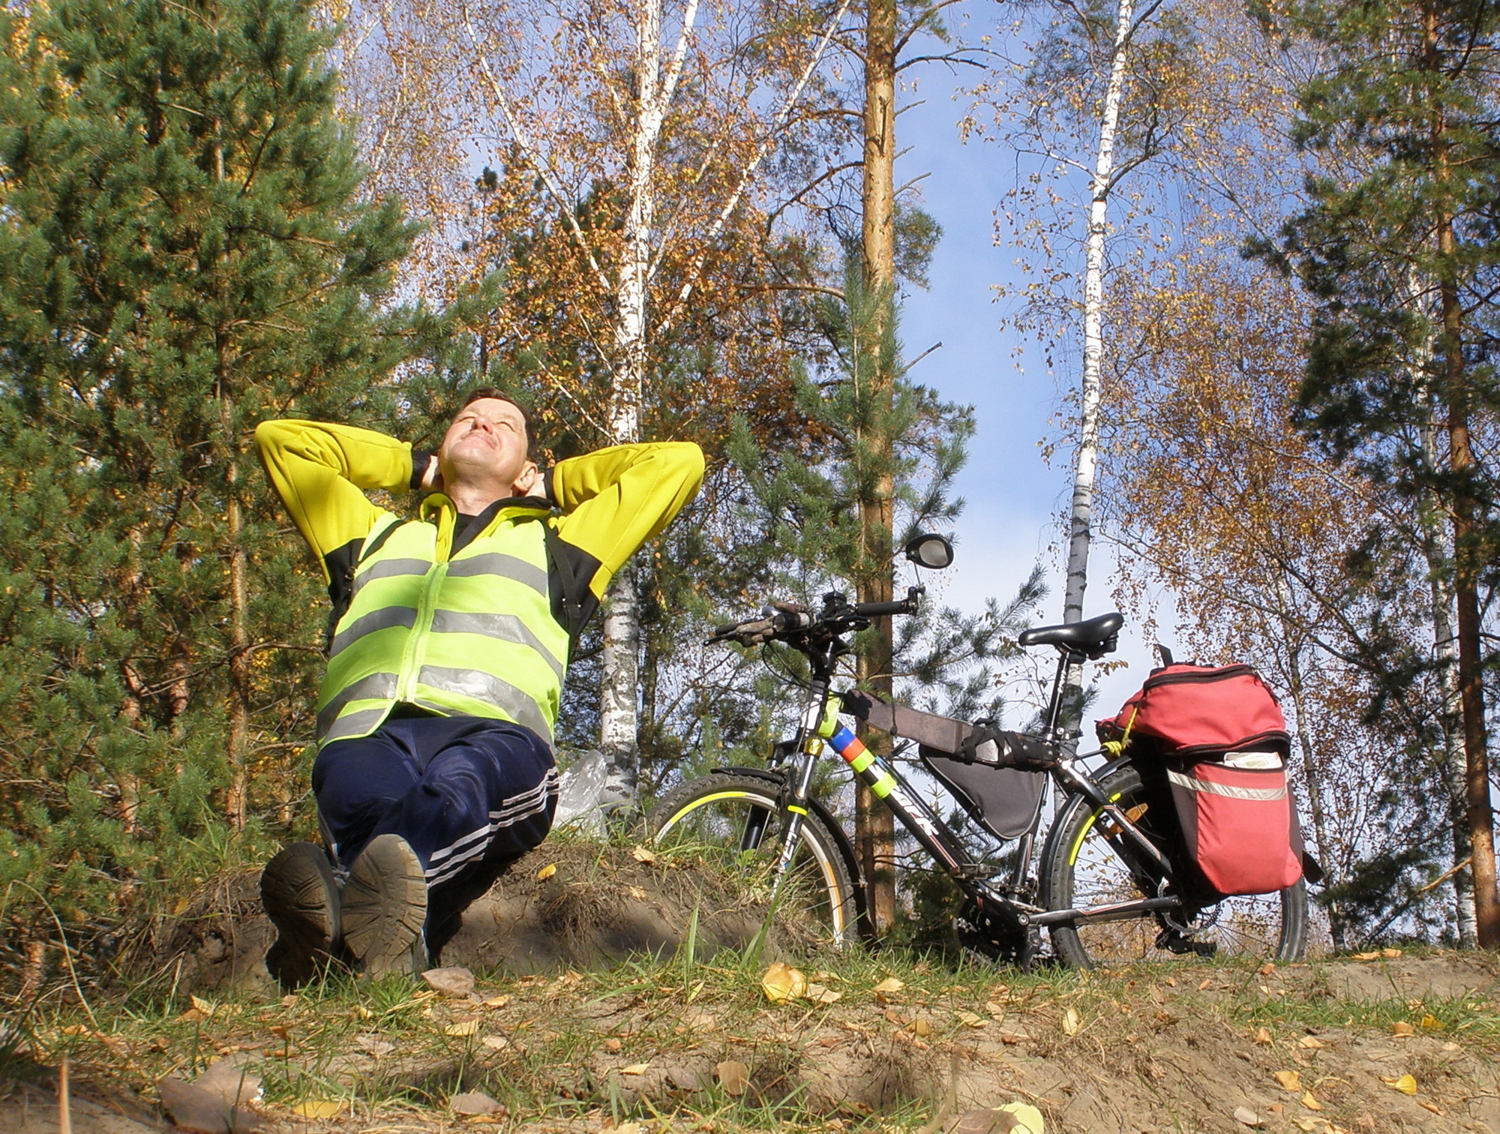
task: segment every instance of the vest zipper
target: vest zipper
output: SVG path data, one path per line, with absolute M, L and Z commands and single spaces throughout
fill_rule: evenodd
M 412 701 L 422 663 L 425 656 L 425 646 L 429 635 L 436 595 L 447 572 L 449 562 L 436 563 L 426 578 L 416 617 L 413 633 L 409 636 L 402 662 L 395 697 L 397 703 Z

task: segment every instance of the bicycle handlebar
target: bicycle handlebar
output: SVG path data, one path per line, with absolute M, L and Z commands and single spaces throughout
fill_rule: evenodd
M 831 634 L 836 635 L 868 625 L 867 619 L 881 616 L 916 613 L 924 588 L 910 588 L 905 599 L 888 602 L 850 604 L 839 594 L 825 596 L 823 609 L 816 614 L 784 603 L 774 604 L 758 619 L 720 625 L 715 628 L 709 643 L 730 640 L 746 646 L 758 645 L 773 640 L 784 640 L 821 627 Z
M 908 599 L 877 603 L 858 603 L 853 606 L 855 614 L 865 617 L 876 617 L 888 615 L 915 613 L 917 603 L 915 599 Z

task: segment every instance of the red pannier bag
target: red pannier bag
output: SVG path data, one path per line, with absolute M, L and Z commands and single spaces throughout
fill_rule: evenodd
M 1100 738 L 1142 741 L 1131 749 L 1147 780 L 1165 775 L 1175 806 L 1187 857 L 1209 887 L 1219 895 L 1272 893 L 1295 883 L 1303 874 L 1303 845 L 1289 791 L 1285 764 L 1290 744 L 1284 716 L 1273 693 L 1248 664 L 1214 668 L 1178 663 L 1156 671 L 1114 717 L 1098 723 Z

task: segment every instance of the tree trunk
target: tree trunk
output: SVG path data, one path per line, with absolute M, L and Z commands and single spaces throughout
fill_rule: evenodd
M 1478 582 L 1483 556 L 1483 537 L 1477 518 L 1478 506 L 1468 482 L 1476 473 L 1469 435 L 1469 401 L 1463 355 L 1464 317 L 1458 292 L 1454 221 L 1451 203 L 1443 196 L 1450 186 L 1449 137 L 1444 107 L 1437 103 L 1432 109 L 1432 134 L 1435 180 L 1439 193 L 1436 221 L 1444 396 L 1447 411 L 1448 461 L 1454 487 L 1452 499 L 1455 601 L 1457 616 L 1458 687 L 1464 734 L 1467 825 L 1471 849 L 1477 937 L 1480 948 L 1500 949 L 1500 896 L 1497 892 L 1493 820 L 1490 794 L 1484 697 L 1482 640 Z M 1429 7 L 1424 14 L 1425 54 L 1433 75 L 1440 74 L 1436 13 Z
M 1441 524 L 1442 504 L 1433 491 L 1425 491 L 1418 505 L 1423 551 L 1430 581 L 1431 611 L 1435 655 L 1441 692 L 1444 780 L 1448 787 L 1448 812 L 1452 833 L 1455 911 L 1461 945 L 1473 948 L 1477 941 L 1477 927 L 1471 870 L 1459 866 L 1471 856 L 1466 817 L 1466 757 L 1462 738 L 1462 714 L 1457 665 L 1453 611 L 1455 602 L 1450 571 L 1453 559 L 1451 543 Z M 1439 467 L 1439 456 L 1431 400 L 1428 396 L 1419 430 L 1424 461 L 1431 470 Z M 1427 360 L 1422 358 L 1420 368 L 1425 373 Z
M 1310 715 L 1306 707 L 1305 682 L 1302 665 L 1302 638 L 1295 629 L 1290 614 L 1293 605 L 1291 593 L 1284 575 L 1278 570 L 1276 581 L 1282 639 L 1286 644 L 1288 661 L 1287 671 L 1293 708 L 1297 724 L 1297 735 L 1313 826 L 1313 838 L 1318 857 L 1323 864 L 1331 864 L 1333 858 L 1328 826 L 1322 763 L 1310 739 Z M 1347 933 L 1342 912 L 1337 904 L 1329 904 L 1328 909 L 1331 941 L 1336 952 L 1347 948 Z
M 893 359 L 882 347 L 893 325 L 895 260 L 894 233 L 895 87 L 897 8 L 894 0 L 867 0 L 862 197 L 862 248 L 865 288 L 874 305 L 872 319 L 860 331 L 866 338 L 855 358 L 877 361 L 873 373 L 855 376 L 869 384 L 866 393 L 872 402 L 873 435 L 862 438 L 866 458 L 880 470 L 867 497 L 859 501 L 862 569 L 856 596 L 861 602 L 887 602 L 892 596 L 891 555 L 894 522 L 893 447 L 890 424 L 895 376 L 889 369 Z M 871 920 L 877 933 L 887 930 L 895 920 L 895 817 L 862 785 L 856 785 L 856 849 L 869 889 Z M 893 629 L 890 617 L 876 620 L 870 646 L 858 654 L 856 674 L 860 683 L 884 698 L 892 694 Z M 889 751 L 889 737 L 868 732 L 861 738 L 879 754 Z
M 621 256 L 615 288 L 616 308 L 609 427 L 613 444 L 641 441 L 641 405 L 648 367 L 648 294 L 655 234 L 655 159 L 662 129 L 691 36 L 696 13 L 696 0 L 689 0 L 684 12 L 681 32 L 672 56 L 663 67 L 661 0 L 638 0 L 634 11 L 636 39 L 632 112 L 626 175 L 627 198 Z M 639 714 L 640 600 L 636 573 L 629 566 L 614 577 L 606 594 L 600 702 L 600 749 L 608 761 L 607 788 L 625 798 L 634 798 L 639 778 Z
M 1092 532 L 1092 510 L 1096 469 L 1104 346 L 1103 335 L 1104 301 L 1103 277 L 1107 224 L 1107 208 L 1112 185 L 1114 150 L 1126 75 L 1126 65 L 1133 15 L 1133 0 L 1119 0 L 1108 84 L 1101 112 L 1096 163 L 1091 182 L 1085 270 L 1083 371 L 1080 404 L 1080 424 L 1070 516 L 1063 621 L 1067 623 L 1082 621 Z M 1081 666 L 1072 666 L 1067 676 L 1065 700 L 1068 726 L 1076 727 L 1081 714 Z

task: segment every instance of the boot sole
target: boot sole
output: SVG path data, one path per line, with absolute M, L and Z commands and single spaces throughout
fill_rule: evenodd
M 277 929 L 279 937 L 267 955 L 267 968 L 282 986 L 294 987 L 315 978 L 320 967 L 328 964 L 340 932 L 338 890 L 326 853 L 310 842 L 298 842 L 283 849 L 266 866 L 259 881 L 263 908 Z
M 420 860 L 406 841 L 391 833 L 373 839 L 355 862 L 342 895 L 342 924 L 344 945 L 368 975 L 377 977 L 393 973 L 415 974 L 419 963 L 417 954 L 427 910 L 427 886 Z

